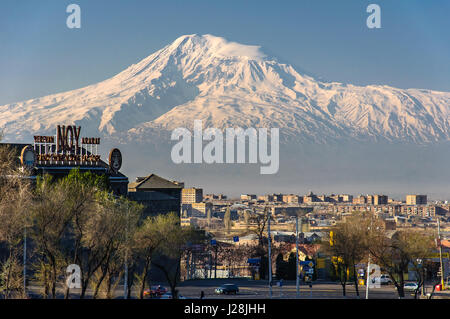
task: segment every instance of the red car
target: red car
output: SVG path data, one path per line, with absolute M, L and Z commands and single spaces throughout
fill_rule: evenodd
M 163 295 L 168 292 L 167 288 L 164 287 L 160 285 L 156 286 L 151 286 L 150 289 L 146 289 L 144 292 L 144 297 L 157 298 L 159 298 Z

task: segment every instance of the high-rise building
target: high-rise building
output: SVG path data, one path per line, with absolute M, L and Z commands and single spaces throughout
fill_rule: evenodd
M 353 196 L 348 194 L 342 194 L 338 196 L 340 197 L 338 198 L 342 198 L 341 199 L 340 201 L 345 202 L 352 202 L 353 198 Z
M 427 203 L 427 195 L 417 195 L 413 194 L 415 195 L 406 195 L 406 204 L 409 205 L 426 205 Z
M 317 195 L 316 195 L 311 191 L 309 194 L 303 197 L 303 203 L 307 203 L 320 202 L 321 200 L 319 199 Z
M 362 195 L 359 196 L 355 198 L 353 198 L 353 204 L 360 205 L 367 204 L 368 202 L 368 200 L 366 196 Z
M 258 196 L 258 200 L 268 202 L 273 202 L 274 200 L 274 199 L 273 195 L 268 194 L 266 195 L 262 195 Z
M 227 198 L 227 196 L 223 194 L 206 194 L 203 199 L 206 200 L 226 200 Z
M 273 198 L 274 201 L 281 202 L 283 201 L 283 195 L 281 194 L 272 194 Z
M 302 198 L 301 198 L 297 195 L 293 194 L 289 194 L 287 195 L 283 195 L 282 199 L 284 203 L 297 203 L 295 204 L 302 203 Z
M 256 200 L 257 196 L 253 194 L 243 194 L 240 196 L 241 200 L 245 201 Z
M 182 203 L 185 204 L 199 203 L 203 201 L 203 189 L 199 188 L 184 188 L 182 191 Z
M 387 205 L 388 203 L 388 196 L 384 195 L 373 195 L 373 204 L 376 205 Z

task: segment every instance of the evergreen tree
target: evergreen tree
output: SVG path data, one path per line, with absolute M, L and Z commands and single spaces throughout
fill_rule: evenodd
M 231 214 L 230 207 L 228 206 L 225 213 L 224 218 L 224 225 L 227 232 L 229 232 L 231 229 Z
M 288 261 L 288 279 L 291 280 L 295 280 L 296 274 L 296 254 L 294 253 L 290 253 Z
M 281 279 L 288 279 L 288 264 L 285 260 L 284 262 L 283 254 L 279 253 L 276 259 L 276 276 L 278 280 Z
M 207 212 L 207 222 L 209 228 L 211 225 L 211 209 L 208 209 Z

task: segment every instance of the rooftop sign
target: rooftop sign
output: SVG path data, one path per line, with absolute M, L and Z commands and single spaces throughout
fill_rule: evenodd
M 57 127 L 55 136 L 34 136 L 34 144 L 33 148 L 36 155 L 36 164 L 41 165 L 81 165 L 96 166 L 100 161 L 100 155 L 98 155 L 98 146 L 100 143 L 100 138 L 88 137 L 80 137 L 81 127 L 73 125 L 72 126 L 58 125 Z

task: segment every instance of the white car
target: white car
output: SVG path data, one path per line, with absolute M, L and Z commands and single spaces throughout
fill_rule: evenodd
M 408 282 L 410 283 L 405 283 L 404 286 L 404 290 L 412 291 L 416 291 L 418 288 L 418 284 L 414 282 Z

